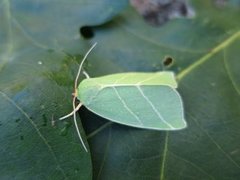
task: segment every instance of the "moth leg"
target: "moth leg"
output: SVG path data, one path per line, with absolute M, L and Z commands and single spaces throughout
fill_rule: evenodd
M 60 118 L 59 119 L 59 120 L 63 120 L 73 115 L 75 114 L 73 113 L 75 113 L 79 110 L 82 105 L 82 103 L 79 103 L 77 107 L 70 113 Z
M 88 80 L 90 78 L 89 74 L 85 71 L 83 71 L 83 73 Z
M 88 152 L 87 147 L 85 145 L 80 133 L 80 131 L 78 127 L 76 116 L 76 112 L 75 114 L 76 110 L 77 110 L 81 107 L 82 104 L 80 103 L 76 108 L 75 105 L 76 97 L 74 97 L 73 100 L 73 107 L 74 111 L 73 116 L 75 126 L 80 140 L 82 145 L 83 145 L 84 148 L 86 152 Z M 80 104 L 80 107 L 79 106 Z

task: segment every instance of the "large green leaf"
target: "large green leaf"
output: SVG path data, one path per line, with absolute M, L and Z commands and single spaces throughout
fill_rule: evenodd
M 134 10 L 129 8 L 112 21 L 104 25 L 92 28 L 94 37 L 89 41 L 79 38 L 78 31 L 81 26 L 99 25 L 108 21 L 120 11 L 126 1 L 114 2 L 110 0 L 100 1 L 85 0 L 75 1 L 9 1 L 5 0 L 0 2 L 0 100 L 0 168 L 0 179 L 91 179 L 91 166 L 89 153 L 85 153 L 70 122 L 52 124 L 51 121 L 71 111 L 71 92 L 78 62 L 88 48 L 91 41 L 98 41 L 98 47 L 92 52 L 85 68 L 90 76 L 95 76 L 126 71 L 157 71 L 167 68 L 162 66 L 162 60 L 168 55 L 175 60 L 171 68 L 177 73 L 179 81 L 179 90 L 184 102 L 186 119 L 188 123 L 188 128 L 175 132 L 162 132 L 136 129 L 112 123 L 95 115 L 84 109 L 80 110 L 81 119 L 86 130 L 92 158 L 94 179 L 185 179 L 239 179 L 240 173 L 239 117 L 240 113 L 239 88 L 240 79 L 239 70 L 239 29 L 239 7 L 230 5 L 221 8 L 217 7 L 210 1 L 194 1 L 193 6 L 196 12 L 196 18 L 191 20 L 184 19 L 171 21 L 159 28 L 148 26 Z
M 238 179 L 240 175 L 240 134 L 238 133 L 240 125 L 239 117 L 240 113 L 239 88 L 239 71 L 240 67 L 239 60 L 240 27 L 239 20 L 240 9 L 236 7 L 227 6 L 220 9 L 210 2 L 195 1 L 194 5 L 197 15 L 194 20 L 178 20 L 172 21 L 160 28 L 154 28 L 147 25 L 134 10 L 128 9 L 117 19 L 102 28 L 96 28 L 94 41 L 98 41 L 100 45 L 97 51 L 98 55 L 94 62 L 90 60 L 91 68 L 105 68 L 100 62 L 102 58 L 115 62 L 124 69 L 120 71 L 157 71 L 163 68 L 162 61 L 166 55 L 175 58 L 175 64 L 171 67 L 177 74 L 179 81 L 179 90 L 184 102 L 186 119 L 189 126 L 185 130 L 173 132 L 161 132 L 140 130 L 110 123 L 85 111 L 80 112 L 88 133 L 88 139 L 91 145 L 95 179 L 181 179 Z M 103 69 L 104 74 L 113 73 L 114 69 L 109 69 L 106 73 Z M 92 76 L 99 75 L 97 71 Z
M 76 68 L 82 56 L 72 57 L 69 53 L 78 53 L 89 47 L 88 43 L 80 43 L 79 38 L 79 27 L 87 25 L 95 25 L 103 23 L 107 21 L 117 14 L 125 5 L 126 1 L 120 3 L 104 0 L 97 3 L 94 1 L 32 1 L 2 0 L 0 4 L 0 110 L 1 117 L 0 122 L 0 179 L 92 179 L 92 169 L 90 153 L 86 153 L 83 149 L 75 131 L 72 127 L 71 122 L 57 122 L 58 118 L 65 113 L 71 110 L 71 96 L 73 80 L 75 76 Z

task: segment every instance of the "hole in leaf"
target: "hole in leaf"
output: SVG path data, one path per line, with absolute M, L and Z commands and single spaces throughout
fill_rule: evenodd
M 43 121 L 42 126 L 47 126 L 47 118 L 45 114 L 42 115 Z
M 166 56 L 163 61 L 163 65 L 166 67 L 169 67 L 173 65 L 174 61 L 174 59 L 172 57 L 168 56 Z
M 84 26 L 80 28 L 80 33 L 84 38 L 89 39 L 94 37 L 94 33 L 92 27 L 88 26 Z

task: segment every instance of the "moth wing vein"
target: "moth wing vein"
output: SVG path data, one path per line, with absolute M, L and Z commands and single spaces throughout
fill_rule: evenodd
M 116 88 L 113 86 L 112 88 L 114 89 L 115 93 L 116 94 L 118 98 L 121 102 L 126 110 L 133 116 L 134 116 L 134 117 L 142 127 L 143 125 L 143 124 L 139 117 L 130 109 L 126 103 L 121 97 Z
M 137 83 L 135 84 L 139 86 L 140 85 L 142 85 L 142 83 L 146 82 L 155 78 L 156 78 L 156 76 L 160 74 L 157 73 L 155 74 L 152 75 L 152 76 L 145 79 L 141 81 L 140 81 Z
M 143 97 L 148 103 L 151 107 L 155 113 L 156 113 L 160 120 L 164 121 L 162 122 L 164 123 L 172 129 L 177 129 L 174 127 L 166 121 L 164 119 L 161 114 L 155 107 L 153 104 L 146 95 L 145 95 L 140 86 L 136 86 L 139 91 Z

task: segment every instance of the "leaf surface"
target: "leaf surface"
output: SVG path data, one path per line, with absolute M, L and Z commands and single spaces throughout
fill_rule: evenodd
M 3 0 L 0 4 L 0 93 L 0 175 L 1 179 L 91 179 L 91 161 L 93 165 L 93 179 L 122 179 L 126 180 L 143 179 L 147 180 L 164 179 L 186 180 L 191 179 L 233 179 L 239 179 L 240 150 L 239 143 L 239 116 L 239 89 L 240 84 L 239 65 L 239 7 L 236 2 L 220 8 L 215 6 L 211 1 L 192 1 L 196 14 L 196 18 L 191 20 L 184 19 L 171 21 L 160 28 L 149 27 L 131 7 L 109 22 L 123 7 L 122 1 L 66 1 L 31 1 Z M 168 68 L 163 65 L 162 60 L 169 56 L 175 61 L 169 70 L 175 71 L 179 80 L 178 90 L 183 99 L 188 127 L 181 131 L 173 132 L 164 132 L 145 130 L 124 126 L 110 122 L 86 110 L 82 109 L 80 113 L 91 151 L 91 157 L 83 151 L 74 128 L 68 122 L 51 124 L 55 120 L 71 111 L 71 99 L 72 87 L 78 64 L 92 43 L 97 41 L 99 46 L 90 54 L 85 69 L 91 77 L 95 77 L 113 73 L 135 71 L 155 72 Z M 93 27 L 93 38 L 87 41 L 79 36 L 79 28 L 88 25 L 99 25 L 107 21 L 103 26 Z M 37 130 L 41 133 L 47 141 L 42 139 Z M 53 149 L 53 155 L 47 144 Z
M 122 68 L 121 72 L 126 71 L 157 71 L 167 68 L 162 65 L 162 60 L 168 55 L 175 60 L 170 69 L 176 72 L 179 85 L 178 90 L 183 99 L 188 127 L 183 130 L 174 132 L 164 132 L 141 130 L 123 126 L 112 123 L 85 111 L 81 111 L 81 115 L 88 134 L 88 139 L 93 150 L 94 174 L 94 179 L 122 179 L 126 180 L 143 179 L 149 180 L 162 179 L 175 179 L 179 180 L 198 179 L 238 179 L 240 160 L 239 130 L 240 126 L 239 115 L 240 104 L 239 97 L 239 38 L 240 27 L 238 22 L 239 14 L 239 7 L 225 6 L 224 10 L 217 7 L 211 2 L 193 1 L 193 7 L 196 13 L 196 18 L 191 20 L 174 20 L 159 28 L 153 28 L 149 26 L 131 9 L 126 10 L 121 16 L 110 24 L 95 30 L 96 35 L 93 40 L 105 44 L 97 49 L 97 58 L 91 61 L 92 67 L 103 69 L 100 63 L 102 59 L 116 62 Z M 94 76 L 119 72 L 116 68 L 102 71 L 104 73 L 93 72 L 90 76 Z M 109 30 L 104 34 L 105 27 Z

